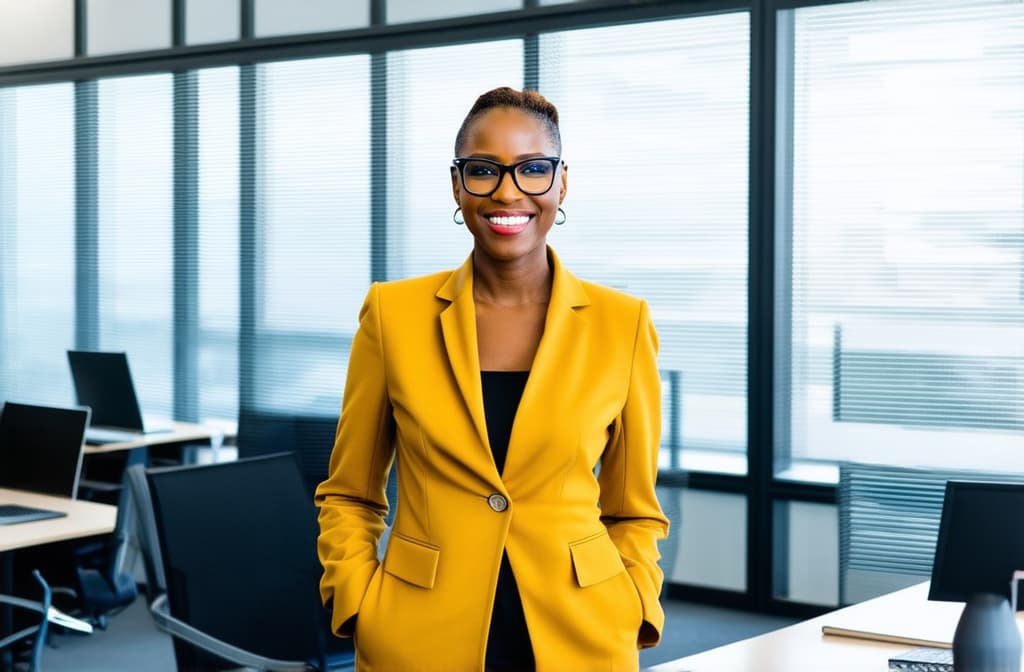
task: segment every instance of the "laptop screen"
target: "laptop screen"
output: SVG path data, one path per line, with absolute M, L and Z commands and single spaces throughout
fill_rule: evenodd
M 77 493 L 84 435 L 89 418 L 88 409 L 67 409 L 28 405 L 6 402 L 0 412 L 0 487 L 31 491 L 55 496 L 75 498 Z
M 120 352 L 67 351 L 78 404 L 92 409 L 91 424 L 97 427 L 110 427 L 143 432 L 143 420 L 129 368 L 126 353 Z
M 966 601 L 975 593 L 988 592 L 1009 597 L 1011 576 L 1015 570 L 1024 568 L 1024 484 L 949 481 L 946 486 L 942 516 L 932 571 L 929 599 L 943 601 Z

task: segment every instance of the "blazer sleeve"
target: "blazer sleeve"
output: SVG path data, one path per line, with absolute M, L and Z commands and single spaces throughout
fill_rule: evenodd
M 602 457 L 599 475 L 601 515 L 639 594 L 642 605 L 643 621 L 638 637 L 638 646 L 643 649 L 658 644 L 665 616 L 659 601 L 663 575 L 657 563 L 660 557 L 656 541 L 667 537 L 669 522 L 660 508 L 655 491 L 658 463 L 661 401 L 659 372 L 657 366 L 658 339 L 646 302 L 641 301 L 626 401 L 612 428 L 611 437 Z
M 325 604 L 332 604 L 332 631 L 343 637 L 351 636 L 364 594 L 378 566 L 377 545 L 384 530 L 388 504 L 385 492 L 386 481 L 394 453 L 392 408 L 388 398 L 381 329 L 380 288 L 376 283 L 370 288 L 359 314 L 359 326 L 353 339 L 341 412 L 327 478 L 317 489 L 314 498 L 319 510 L 318 554 L 324 570 L 320 585 L 321 598 Z

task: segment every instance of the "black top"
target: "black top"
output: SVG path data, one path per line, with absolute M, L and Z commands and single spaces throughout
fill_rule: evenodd
M 488 638 L 485 666 L 488 672 L 527 672 L 535 669 L 535 663 L 524 613 L 516 582 L 507 555 L 503 553 Z M 529 375 L 529 371 L 485 371 L 481 374 L 484 408 L 489 442 L 497 469 L 500 474 L 505 465 L 513 422 Z

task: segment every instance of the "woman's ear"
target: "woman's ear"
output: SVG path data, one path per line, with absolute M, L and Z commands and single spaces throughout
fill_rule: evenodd
M 460 188 L 458 171 L 455 166 L 450 166 L 450 172 L 452 183 L 452 189 L 453 197 L 457 206 L 461 207 L 459 189 Z
M 560 188 L 559 205 L 563 202 L 566 195 L 567 189 L 567 177 L 568 165 L 563 162 L 561 168 L 561 183 Z

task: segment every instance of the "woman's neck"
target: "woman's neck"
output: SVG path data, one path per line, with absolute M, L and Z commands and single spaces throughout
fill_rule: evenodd
M 552 273 L 545 250 L 543 256 L 531 256 L 508 262 L 502 262 L 486 258 L 474 252 L 474 266 L 473 293 L 475 302 L 503 306 L 513 306 L 531 304 L 547 304 L 550 298 L 552 281 Z

